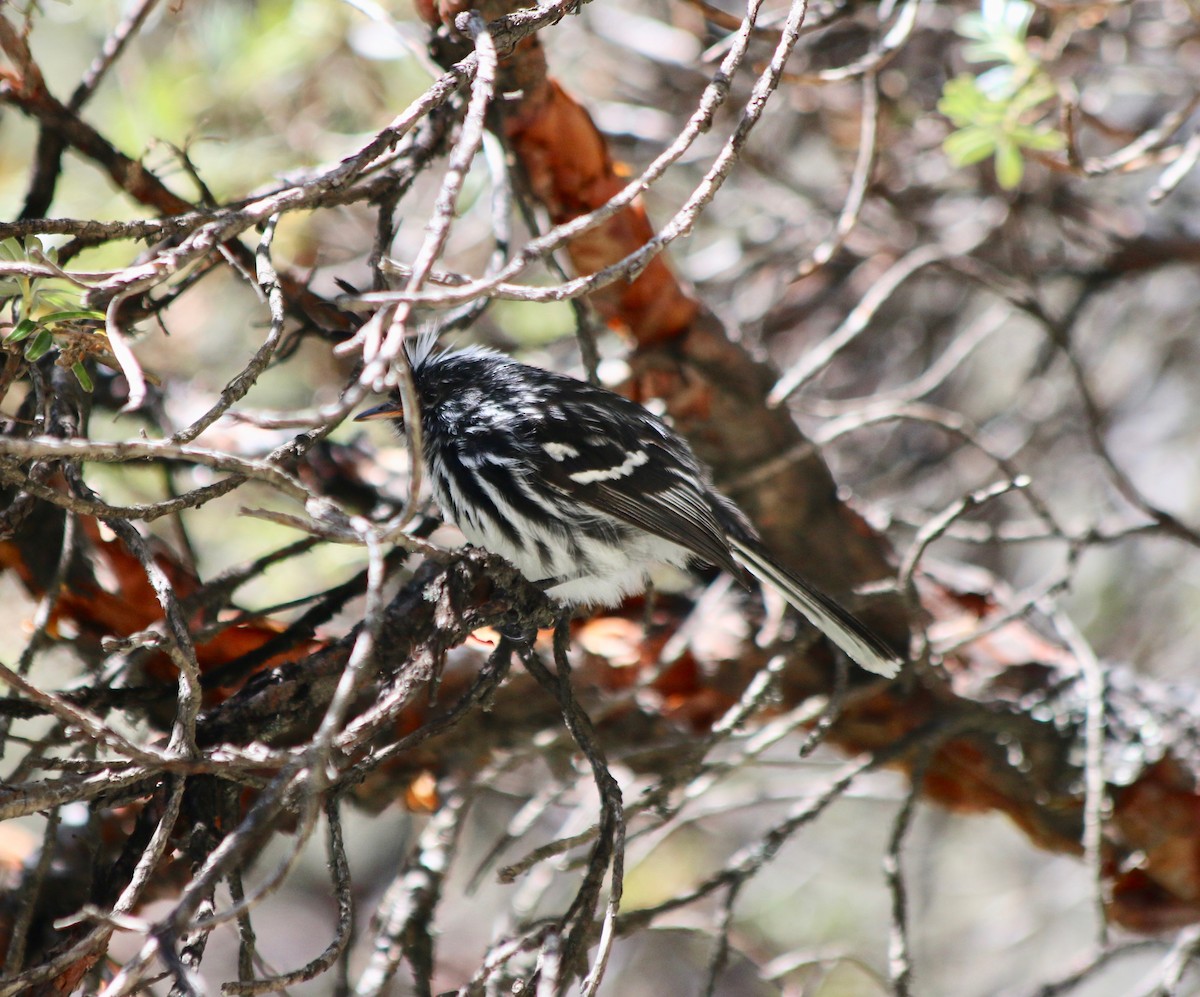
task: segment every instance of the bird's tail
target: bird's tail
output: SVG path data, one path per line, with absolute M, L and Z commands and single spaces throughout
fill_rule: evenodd
M 895 676 L 903 663 L 902 659 L 859 619 L 830 598 L 772 560 L 759 544 L 730 536 L 730 544 L 736 560 L 761 582 L 774 588 L 828 638 L 861 667 L 889 678 Z

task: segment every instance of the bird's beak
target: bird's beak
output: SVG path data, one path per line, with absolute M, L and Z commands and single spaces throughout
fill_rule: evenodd
M 361 412 L 354 417 L 354 421 L 358 422 L 388 418 L 403 418 L 403 408 L 398 401 L 392 400 Z

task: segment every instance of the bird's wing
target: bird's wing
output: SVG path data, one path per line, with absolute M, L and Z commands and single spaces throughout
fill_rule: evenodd
M 722 527 L 708 499 L 708 486 L 702 472 L 673 453 L 672 442 L 656 432 L 651 434 L 631 432 L 602 437 L 575 426 L 574 432 L 564 431 L 551 441 L 544 438 L 539 442 L 549 457 L 542 466 L 545 479 L 562 493 L 606 515 L 673 542 L 694 553 L 698 558 L 743 578 L 743 572 L 734 557 Z

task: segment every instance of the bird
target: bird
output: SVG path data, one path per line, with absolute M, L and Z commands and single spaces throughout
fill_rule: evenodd
M 682 437 L 648 409 L 615 392 L 563 374 L 532 366 L 482 346 L 437 350 L 436 335 L 425 334 L 409 346 L 409 361 L 419 412 L 424 463 L 436 504 L 471 543 L 501 556 L 566 607 L 613 606 L 648 587 L 651 573 L 662 564 L 685 568 L 698 561 L 723 569 L 746 585 L 750 575 L 774 589 L 859 666 L 888 678 L 897 674 L 903 662 L 893 649 L 851 612 L 809 582 L 781 566 L 764 547 L 746 515 L 714 486 L 709 472 Z M 403 436 L 405 411 L 398 391 L 385 402 L 356 415 L 355 421 L 390 419 Z

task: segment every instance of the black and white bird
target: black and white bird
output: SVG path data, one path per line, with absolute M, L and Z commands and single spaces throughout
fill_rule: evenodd
M 683 567 L 695 559 L 724 569 L 744 583 L 747 572 L 775 589 L 861 667 L 891 677 L 902 662 L 884 642 L 845 608 L 777 563 L 768 555 L 741 509 L 713 488 L 709 474 L 684 440 L 647 409 L 611 391 L 480 348 L 433 352 L 433 336 L 424 336 L 411 351 L 413 381 L 419 401 L 425 465 L 436 502 L 470 542 L 508 559 L 530 580 L 544 585 L 548 594 L 567 605 L 610 606 L 647 587 L 651 571 L 662 564 Z M 402 433 L 404 412 L 399 397 L 357 415 L 357 420 L 391 418 Z

